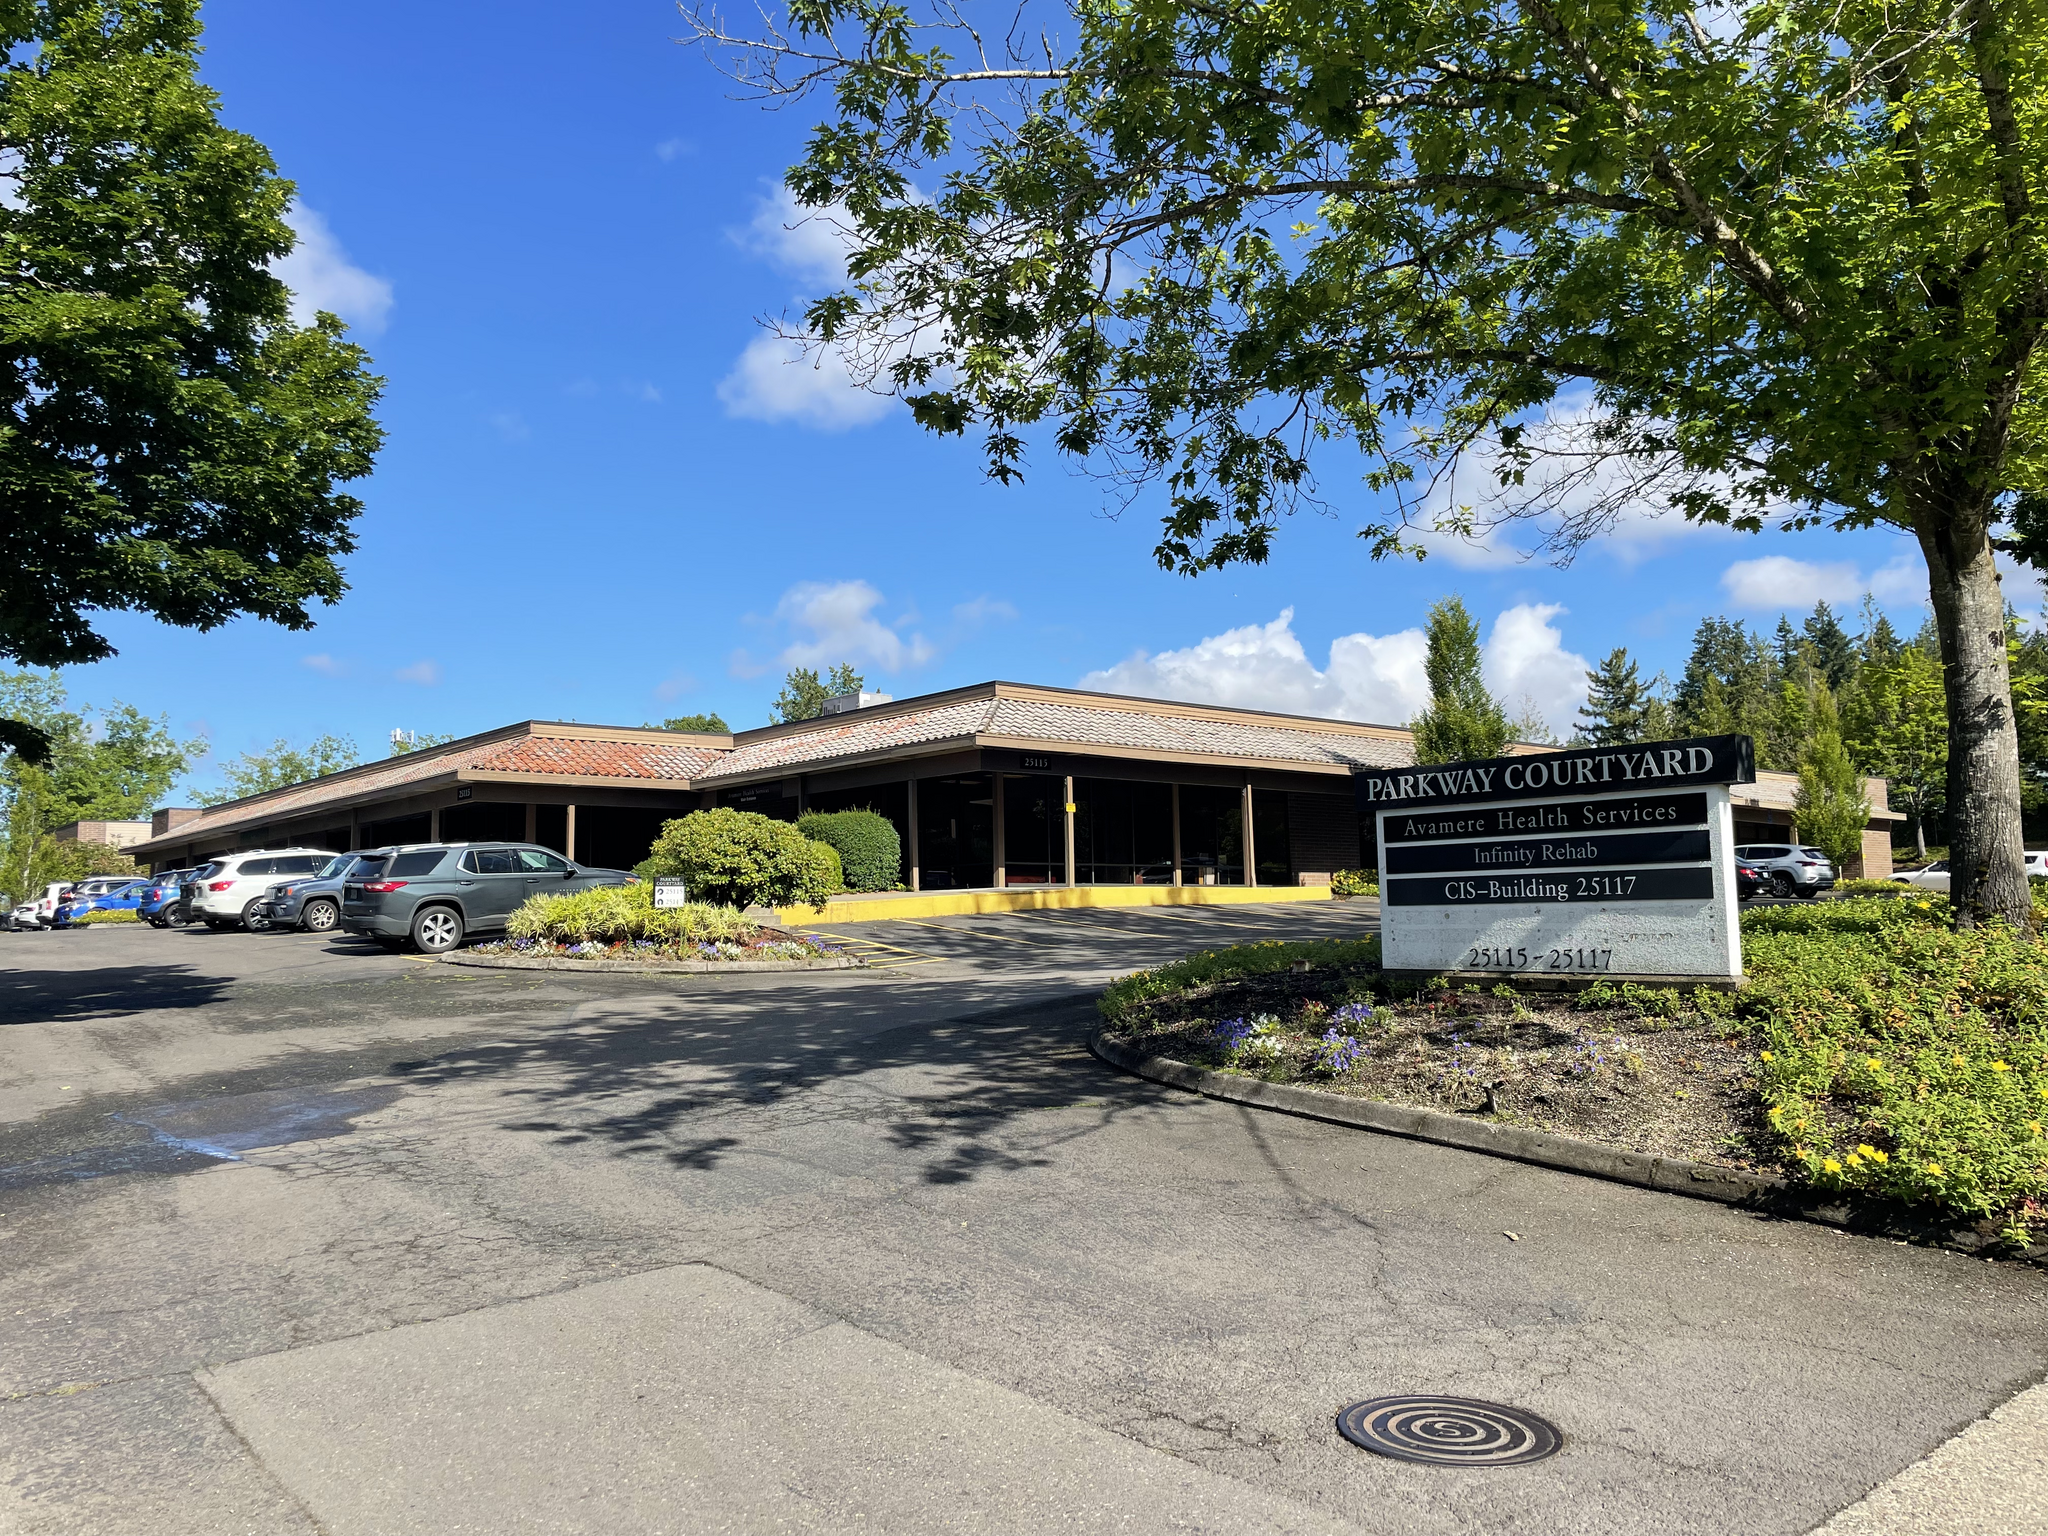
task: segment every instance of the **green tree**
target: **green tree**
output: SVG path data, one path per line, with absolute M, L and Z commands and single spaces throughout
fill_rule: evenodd
M 1888 665 L 1897 655 L 1903 645 L 1886 616 L 1877 608 L 1873 599 L 1866 597 L 1863 612 L 1864 629 L 1858 640 L 1858 666 Z
M 787 97 L 828 89 L 834 109 L 786 180 L 796 199 L 849 233 L 848 287 L 815 301 L 792 330 L 849 358 L 860 378 L 903 395 L 927 429 L 982 435 L 992 475 L 1016 479 L 1035 422 L 1061 447 L 1164 489 L 1160 563 L 1186 571 L 1263 558 L 1320 445 L 1350 441 L 1366 455 L 1368 487 L 1397 492 L 1398 514 L 1363 531 L 1379 554 L 1403 546 L 1411 519 L 1477 530 L 1530 517 L 1542 548 L 1567 552 L 1652 496 L 1702 521 L 1855 529 L 1883 522 L 1913 535 L 1928 565 L 1949 697 L 1956 919 L 2028 919 L 2018 765 L 1990 533 L 2015 494 L 2048 489 L 2048 410 L 2035 354 L 2048 318 L 2047 49 L 2032 0 L 1782 0 L 1737 9 L 1715 30 L 1674 0 L 1418 8 L 1411 0 L 1309 0 L 1290 6 L 1073 5 L 1069 25 L 1011 27 L 1009 49 L 953 6 L 913 13 L 891 0 L 802 0 L 784 33 L 732 40 L 707 5 L 694 19 L 756 89 Z M 1409 487 L 1475 451 L 1498 494 L 1440 515 Z
M 1652 692 L 1640 677 L 1637 663 L 1630 659 L 1625 647 L 1617 647 L 1596 667 L 1587 672 L 1587 698 L 1578 715 L 1576 738 L 1591 746 L 1618 746 L 1651 739 L 1645 732 Z
M 246 753 L 222 765 L 223 785 L 196 796 L 202 805 L 216 805 L 297 784 L 356 766 L 362 759 L 352 738 L 324 734 L 302 748 L 293 746 L 286 738 L 278 738 L 266 748 Z
M 1741 622 L 1718 617 L 1703 619 L 1696 631 L 1689 662 L 1673 694 L 1672 709 L 1677 736 L 1747 734 L 1762 742 L 1768 733 L 1770 717 L 1778 699 L 1782 678 L 1774 659 L 1759 638 L 1749 633 Z
M 1459 597 L 1453 594 L 1431 606 L 1426 627 L 1427 648 L 1425 670 L 1430 689 L 1430 704 L 1412 724 L 1417 762 L 1432 763 L 1486 759 L 1499 756 L 1514 733 L 1505 711 L 1484 684 L 1478 627 Z
M 0 341 L 6 429 L 0 433 L 0 501 L 7 509 L 8 558 L 0 562 L 0 656 L 40 666 L 88 661 L 113 654 L 93 615 L 110 610 L 137 610 L 172 624 L 209 630 L 243 613 L 307 629 L 309 604 L 336 600 L 360 504 L 335 486 L 368 474 L 382 435 L 371 413 L 381 386 L 331 314 L 299 328 L 270 264 L 294 245 L 285 214 L 293 192 L 262 145 L 217 123 L 215 96 L 195 78 L 199 30 L 194 0 L 15 0 L 1 7 L 0 140 L 7 152 L 0 212 Z M 0 742 L 39 751 L 32 722 L 0 728 Z
M 395 728 L 390 737 L 390 756 L 407 755 L 436 748 L 445 745 L 455 739 L 454 733 L 423 733 Z
M 816 669 L 792 668 L 786 676 L 783 688 L 771 707 L 773 722 L 779 723 L 817 718 L 822 714 L 824 704 L 828 699 L 860 693 L 865 679 L 847 662 L 833 666 L 823 681 Z
M 1927 850 L 1927 823 L 1943 809 L 1947 790 L 1948 721 L 1939 660 L 1917 645 L 1899 647 L 1887 663 L 1865 663 L 1858 687 L 1842 713 L 1843 735 L 1853 758 L 1864 772 L 1885 778 L 1894 807 L 1911 816 L 1916 845 L 1923 857 Z
M 713 712 L 687 715 L 663 720 L 661 728 L 669 731 L 685 733 L 726 735 L 731 733 L 731 728 L 719 714 Z
M 1859 658 L 1855 644 L 1827 603 L 1822 600 L 1803 623 L 1803 637 L 1811 664 L 1828 686 L 1837 693 L 1854 678 L 1859 665 Z
M 1862 836 L 1871 811 L 1862 779 L 1844 746 L 1832 701 L 1824 690 L 1819 694 L 1812 737 L 1806 754 L 1798 767 L 1799 785 L 1795 795 L 1795 814 L 1800 840 L 1821 848 L 1838 871 L 1844 871 L 1852 858 L 1860 854 Z

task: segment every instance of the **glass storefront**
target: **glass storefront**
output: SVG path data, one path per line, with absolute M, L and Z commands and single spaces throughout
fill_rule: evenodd
M 1183 785 L 1180 790 L 1183 881 L 1187 885 L 1244 884 L 1242 791 L 1234 788 Z
M 1004 840 L 1005 884 L 1012 886 L 1064 884 L 1065 876 L 1063 779 L 1038 775 L 1004 775 Z
M 919 779 L 917 787 L 920 881 L 923 890 L 959 889 L 992 886 L 994 878 L 993 813 L 993 786 L 991 774 L 979 772 L 957 776 Z
M 1172 884 L 1172 790 L 1170 785 L 1119 780 L 1075 779 L 1076 875 L 1081 884 Z
M 1293 882 L 1287 795 L 1283 792 L 1253 790 L 1254 836 L 1253 845 L 1256 868 L 1256 883 L 1262 885 L 1285 885 Z

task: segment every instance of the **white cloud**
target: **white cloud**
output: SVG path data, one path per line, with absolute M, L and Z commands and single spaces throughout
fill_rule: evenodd
M 1383 637 L 1360 633 L 1333 641 L 1326 669 L 1317 669 L 1291 628 L 1294 610 L 1288 607 L 1270 624 L 1245 626 L 1206 638 L 1191 647 L 1151 654 L 1140 650 L 1113 667 L 1084 675 L 1078 686 L 1104 692 L 1389 723 L 1405 723 L 1428 702 L 1423 675 L 1424 637 L 1416 628 Z
M 671 702 L 683 694 L 694 691 L 699 683 L 693 674 L 679 671 L 655 686 L 654 692 L 656 697 L 663 702 Z
M 436 661 L 425 659 L 408 666 L 398 669 L 394 674 L 397 680 L 425 686 L 437 685 L 441 680 L 443 670 Z
M 664 162 L 672 162 L 678 158 L 694 154 L 696 147 L 692 140 L 682 137 L 672 137 L 654 145 L 654 152 L 658 158 Z
M 344 675 L 348 669 L 347 665 L 326 653 L 316 653 L 302 658 L 300 664 L 327 677 L 338 677 Z
M 1923 558 L 1915 552 L 1906 552 L 1871 573 L 1868 584 L 1871 595 L 1883 602 L 1926 606 L 1929 601 L 1929 574 Z
M 871 663 L 891 672 L 925 664 L 936 652 L 921 634 L 899 632 L 908 619 L 900 619 L 892 627 L 874 616 L 873 610 L 883 602 L 882 594 L 863 580 L 830 583 L 806 582 L 789 588 L 778 603 L 775 616 L 801 635 L 783 650 L 780 660 L 788 666 L 825 667 L 844 661 Z
M 984 595 L 955 606 L 951 612 L 955 623 L 962 628 L 977 628 L 993 623 L 1014 621 L 1018 616 L 1018 610 L 1009 602 Z
M 1273 622 L 1229 630 L 1182 649 L 1153 653 L 1139 651 L 1112 667 L 1086 674 L 1077 686 L 1098 691 L 1399 725 L 1408 723 L 1428 704 L 1423 630 L 1409 629 L 1382 636 L 1359 632 L 1332 640 L 1326 666 L 1317 669 L 1292 629 L 1293 609 L 1288 607 Z M 1566 610 L 1554 605 L 1519 605 L 1500 614 L 1482 651 L 1488 685 L 1517 707 L 1525 697 L 1534 702 L 1554 730 L 1565 736 L 1584 693 L 1585 659 L 1563 650 L 1561 634 L 1550 621 Z
M 777 187 L 772 195 L 758 200 L 754 216 L 744 230 L 732 231 L 732 236 L 745 250 L 764 259 L 799 282 L 822 288 L 837 288 L 847 280 L 846 260 L 853 244 L 849 229 L 850 215 L 838 204 L 819 209 L 800 206 L 786 187 Z
M 320 214 L 295 202 L 284 216 L 298 238 L 293 250 L 273 264 L 272 272 L 292 290 L 291 313 L 296 324 L 310 324 L 317 310 L 331 311 L 361 330 L 375 334 L 383 330 L 394 302 L 392 284 L 352 264 Z
M 808 355 L 800 342 L 766 333 L 751 342 L 716 391 L 731 416 L 768 422 L 793 421 L 823 430 L 836 431 L 871 424 L 898 408 L 896 400 L 861 388 L 852 380 L 843 357 L 830 349 Z
M 1722 573 L 1722 587 L 1735 606 L 1753 610 L 1808 610 L 1822 600 L 1834 605 L 1852 604 L 1872 587 L 1855 562 L 1810 562 L 1783 555 L 1771 555 L 1733 563 Z
M 1489 688 L 1515 715 L 1531 703 L 1561 739 L 1569 736 L 1586 695 L 1587 658 L 1564 649 L 1562 633 L 1551 621 L 1568 610 L 1557 604 L 1521 604 L 1503 611 L 1495 620 L 1483 649 L 1483 670 Z

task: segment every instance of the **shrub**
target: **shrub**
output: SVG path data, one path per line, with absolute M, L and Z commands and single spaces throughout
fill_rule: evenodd
M 838 888 L 838 854 L 803 835 L 795 826 L 755 813 L 719 807 L 666 822 L 644 866 L 654 875 L 682 876 L 691 892 L 712 902 L 730 906 L 821 904 Z
M 507 935 L 514 939 L 533 939 L 565 944 L 592 941 L 610 944 L 644 939 L 661 942 L 746 941 L 759 931 L 733 907 L 694 902 L 678 908 L 655 909 L 651 887 L 646 884 L 606 887 L 559 895 L 538 895 L 530 898 L 508 918 Z
M 1379 878 L 1377 870 L 1346 869 L 1333 872 L 1331 884 L 1333 894 L 1340 897 L 1378 896 L 1379 892 Z
M 1997 922 L 1959 932 L 1951 927 L 1945 898 L 1862 899 L 1744 914 L 1744 958 L 1753 981 L 1738 997 L 1736 1015 L 1753 1027 L 1759 1041 L 1759 1089 L 1769 1126 L 1787 1158 L 1823 1189 L 1928 1204 L 1996 1222 L 2017 1242 L 2048 1215 L 2048 951 L 2030 935 Z
M 87 913 L 77 920 L 80 926 L 89 925 L 132 923 L 141 921 L 139 913 L 133 909 L 98 909 Z
M 813 812 L 800 817 L 796 827 L 805 836 L 834 848 L 841 859 L 845 889 L 857 892 L 887 891 L 896 885 L 901 869 L 901 846 L 898 831 L 887 818 L 869 809 L 825 813 Z
M 1838 895 L 1898 896 L 1909 893 L 1913 888 L 1894 880 L 1874 878 L 1851 878 L 1838 881 L 1834 889 Z

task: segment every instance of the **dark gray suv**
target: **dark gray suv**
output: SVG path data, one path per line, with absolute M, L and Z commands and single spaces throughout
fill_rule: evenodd
M 502 931 L 510 914 L 535 894 L 551 895 L 633 883 L 636 877 L 625 871 L 580 866 L 541 846 L 522 844 L 449 844 L 410 846 L 391 850 L 381 870 L 364 879 L 351 871 L 342 888 L 341 928 L 395 948 L 408 941 L 423 953 L 440 954 L 456 948 L 467 935 Z

